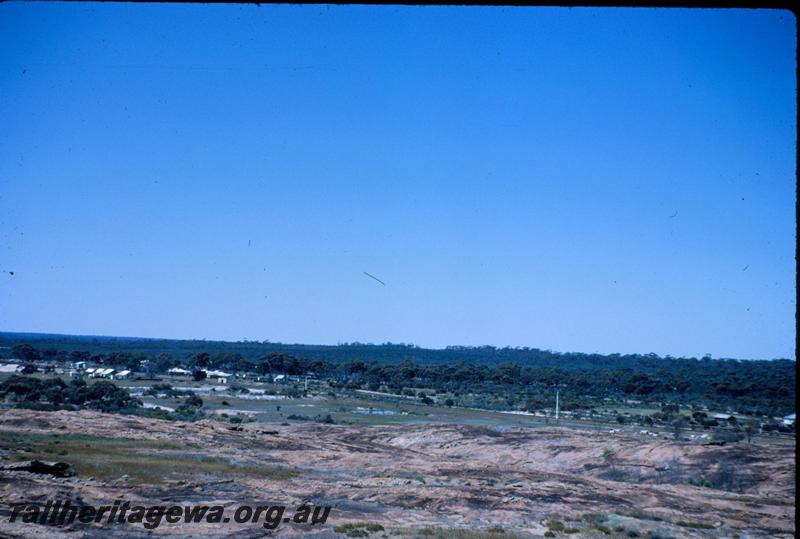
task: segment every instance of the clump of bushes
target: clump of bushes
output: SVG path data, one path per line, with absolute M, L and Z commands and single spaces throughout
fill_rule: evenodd
M 58 378 L 42 379 L 25 376 L 13 375 L 0 384 L 0 400 L 11 404 L 15 407 L 47 411 L 64 410 L 74 411 L 84 409 L 95 410 L 100 412 L 129 414 L 158 419 L 193 421 L 206 417 L 200 409 L 203 404 L 202 399 L 192 392 L 175 391 L 167 383 L 154 386 L 156 393 L 167 391 L 182 396 L 189 395 L 174 412 L 156 408 L 143 409 L 141 400 L 132 396 L 127 389 L 120 387 L 109 381 L 100 381 L 90 384 L 83 380 L 73 380 L 67 383 Z
M 304 415 L 295 414 L 291 414 L 286 417 L 287 420 L 304 421 L 314 421 L 319 423 L 330 424 L 334 424 L 335 421 L 330 414 L 326 414 L 325 416 L 319 415 L 312 417 Z
M 713 484 L 706 479 L 702 478 L 696 479 L 691 477 L 686 481 L 689 485 L 702 487 L 709 488 L 713 488 Z
M 604 522 L 609 519 L 606 514 L 600 513 L 587 513 L 582 515 L 582 519 L 588 522 L 593 523 L 599 523 Z
M 713 525 L 706 523 L 686 521 L 681 520 L 681 521 L 676 522 L 676 525 L 683 527 L 689 528 L 704 529 L 713 529 L 714 527 Z
M 131 396 L 127 390 L 107 381 L 100 381 L 90 385 L 82 380 L 73 380 L 68 384 L 58 378 L 40 379 L 32 377 L 13 375 L 0 384 L 0 400 L 13 403 L 15 407 L 51 410 L 67 409 L 65 410 L 89 409 L 105 412 L 124 412 L 133 413 L 143 405 L 140 400 Z
M 375 532 L 384 531 L 384 527 L 382 525 L 375 523 L 347 523 L 334 527 L 334 532 L 344 534 L 348 537 L 366 537 Z
M 732 431 L 728 430 L 724 431 L 720 430 L 716 430 L 712 435 L 712 440 L 716 442 L 729 443 L 734 443 L 742 441 L 745 435 L 738 431 Z

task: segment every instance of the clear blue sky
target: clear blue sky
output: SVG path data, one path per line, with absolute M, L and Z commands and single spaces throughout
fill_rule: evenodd
M 0 13 L 0 330 L 317 343 L 392 341 L 439 347 L 454 343 L 529 346 L 564 351 L 630 352 L 748 358 L 795 356 L 795 18 L 787 11 L 741 10 L 268 6 L 4 3 Z

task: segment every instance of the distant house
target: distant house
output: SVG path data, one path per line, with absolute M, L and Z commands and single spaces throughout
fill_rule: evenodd
M 713 415 L 714 419 L 728 421 L 736 421 L 736 420 L 735 416 L 731 414 L 722 413 L 718 413 Z
M 111 368 L 97 368 L 90 376 L 93 378 L 112 378 L 113 372 L 114 374 L 115 369 Z M 88 373 L 88 368 L 87 371 Z
M 170 368 L 167 372 L 172 375 L 181 376 L 187 376 L 192 375 L 192 372 L 188 370 L 178 367 L 173 367 L 175 368 Z
M 118 372 L 114 375 L 113 376 L 114 379 L 119 380 L 127 380 L 133 378 L 133 374 L 131 370 L 124 370 Z
M 280 375 L 275 375 L 273 379 L 273 382 L 278 383 L 285 383 L 289 380 L 285 374 L 278 374 Z
M 226 373 L 222 371 L 216 370 L 205 370 L 208 379 L 212 379 L 219 383 L 223 383 L 223 384 L 227 383 L 227 379 L 234 375 L 231 373 Z
M 22 366 L 17 364 L 0 364 L 0 373 L 14 373 L 22 371 Z
M 74 369 L 79 371 L 86 370 L 87 366 L 87 362 L 85 361 L 78 361 L 73 363 L 73 365 L 72 365 Z
M 784 417 L 782 420 L 782 424 L 786 426 L 791 426 L 795 424 L 796 417 L 796 413 L 794 413 Z

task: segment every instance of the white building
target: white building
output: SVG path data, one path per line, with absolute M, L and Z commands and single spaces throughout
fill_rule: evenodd
M 216 370 L 205 370 L 208 379 L 215 379 L 219 383 L 226 384 L 228 378 L 234 375 L 231 373 L 226 373 L 222 371 Z
M 111 368 L 97 368 L 90 376 L 93 378 L 112 378 L 113 372 L 114 374 L 115 369 Z M 88 368 L 87 371 L 88 373 Z
M 22 366 L 17 364 L 0 364 L 0 373 L 14 373 L 22 371 Z
M 124 380 L 129 379 L 133 377 L 132 371 L 128 370 L 124 370 L 116 373 L 113 377 L 114 379 L 119 380 Z
M 179 376 L 187 376 L 192 374 L 192 372 L 188 370 L 178 367 L 174 367 L 167 370 L 168 374 Z

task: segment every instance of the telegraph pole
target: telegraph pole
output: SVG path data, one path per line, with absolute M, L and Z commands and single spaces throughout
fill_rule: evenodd
M 556 400 L 555 417 L 557 424 L 559 420 L 559 390 L 557 387 L 556 394 Z

